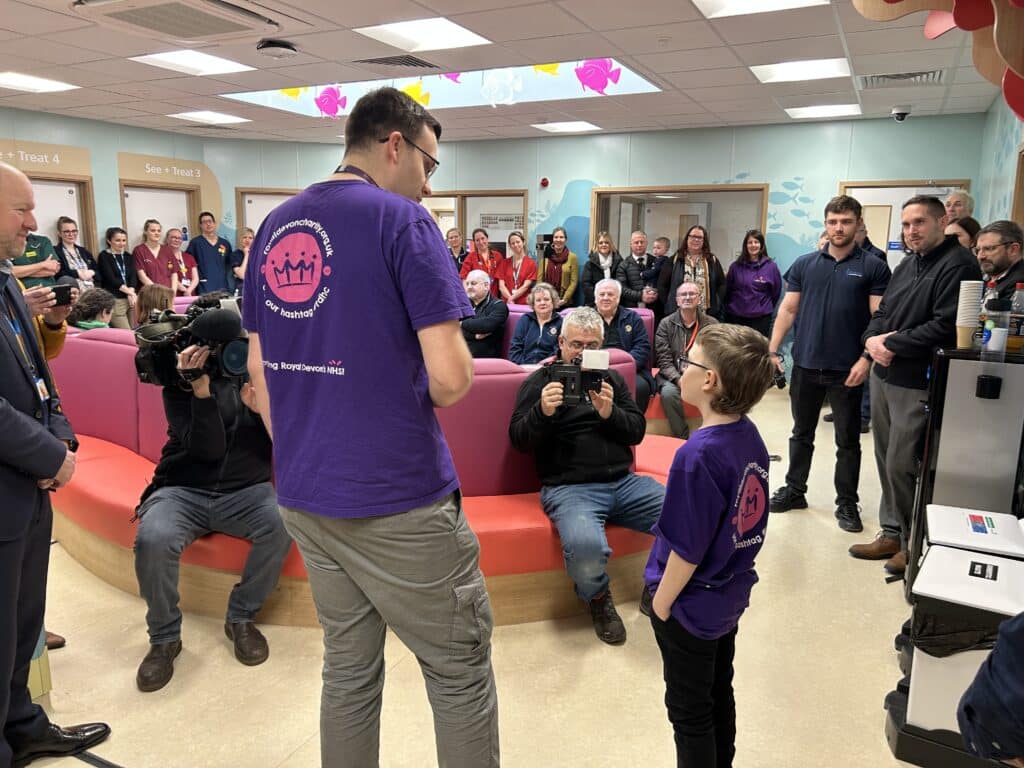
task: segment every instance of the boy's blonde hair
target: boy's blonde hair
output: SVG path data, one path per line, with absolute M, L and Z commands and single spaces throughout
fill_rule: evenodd
M 704 327 L 697 335 L 696 342 L 701 348 L 708 363 L 717 373 L 720 384 L 719 391 L 710 403 L 712 409 L 719 414 L 746 414 L 760 401 L 765 393 L 772 385 L 776 369 L 769 352 L 767 339 L 754 329 L 732 324 L 718 324 Z

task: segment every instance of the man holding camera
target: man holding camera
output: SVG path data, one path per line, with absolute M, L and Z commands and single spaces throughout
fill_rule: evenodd
M 252 621 L 275 586 L 292 542 L 278 513 L 276 493 L 271 483 L 271 441 L 256 410 L 253 386 L 236 378 L 209 374 L 210 348 L 193 343 L 176 355 L 181 386 L 164 386 L 163 398 L 169 436 L 151 482 L 137 509 L 139 524 L 135 545 L 135 566 L 141 594 L 147 604 L 147 623 L 151 646 L 137 672 L 137 686 L 144 693 L 161 689 L 172 677 L 174 660 L 181 651 L 179 597 L 177 588 L 181 553 L 194 539 L 211 532 L 221 532 L 253 542 L 240 580 L 230 595 L 224 629 L 239 662 L 251 666 L 264 662 L 270 654 L 266 640 Z
M 780 373 L 784 370 L 778 350 L 790 328 L 796 325 L 790 393 L 794 427 L 789 443 L 790 464 L 785 483 L 771 498 L 772 513 L 807 508 L 806 492 L 819 414 L 826 394 L 832 404 L 837 448 L 834 479 L 837 497 L 835 515 L 842 531 L 862 532 L 858 491 L 861 457 L 860 434 L 860 402 L 872 360 L 863 350 L 861 336 L 878 307 L 890 279 L 888 264 L 858 247 L 854 239 L 861 220 L 862 207 L 856 199 L 843 195 L 831 199 L 824 210 L 827 240 L 823 249 L 799 257 L 786 274 L 787 289 L 776 318 L 769 347 Z
M 632 449 L 644 438 L 646 422 L 620 374 L 609 369 L 603 377 L 581 368 L 584 352 L 600 350 L 604 340 L 605 322 L 593 308 L 575 308 L 563 321 L 557 361 L 536 370 L 521 386 L 508 432 L 512 443 L 520 451 L 533 452 L 542 486 L 541 501 L 545 512 L 558 528 L 568 573 L 575 583 L 577 595 L 589 605 L 595 632 L 602 641 L 616 646 L 626 641 L 626 631 L 613 603 L 605 566 L 611 553 L 604 530 L 607 522 L 649 533 L 660 515 L 665 488 L 652 478 L 632 474 Z M 578 396 L 568 397 L 575 389 L 568 385 L 574 372 L 565 368 L 574 366 L 584 383 Z

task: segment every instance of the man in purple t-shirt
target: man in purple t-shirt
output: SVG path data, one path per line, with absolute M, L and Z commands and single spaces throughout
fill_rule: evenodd
M 323 766 L 353 768 L 378 765 L 385 629 L 389 626 L 420 660 L 433 710 L 439 764 L 455 766 L 498 766 L 497 700 L 490 659 L 491 609 L 479 563 L 479 545 L 463 514 L 456 470 L 433 410 L 461 400 L 472 383 L 472 362 L 459 323 L 474 314 L 437 226 L 418 201 L 430 193 L 429 178 L 435 169 L 440 124 L 414 101 L 394 88 L 382 88 L 361 98 L 346 121 L 344 161 L 335 174 L 285 202 L 268 216 L 251 248 L 244 288 L 244 323 L 250 334 L 249 366 L 259 410 L 273 436 L 277 488 L 282 516 L 304 559 L 325 640 L 321 746 Z

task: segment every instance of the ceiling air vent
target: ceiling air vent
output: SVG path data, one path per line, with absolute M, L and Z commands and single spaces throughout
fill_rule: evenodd
M 412 55 L 402 55 L 398 56 L 394 56 L 356 60 L 351 63 L 357 64 L 371 64 L 384 66 L 441 69 L 436 65 Z
M 941 85 L 945 84 L 945 70 L 924 71 L 903 73 L 877 74 L 857 77 L 859 90 L 870 90 L 894 87 Z
M 252 2 L 229 2 L 225 0 L 75 0 L 70 7 L 74 13 L 100 25 L 151 38 L 184 42 L 212 42 L 254 38 L 279 35 L 284 32 L 297 32 L 309 30 L 310 25 L 291 16 L 285 15 Z

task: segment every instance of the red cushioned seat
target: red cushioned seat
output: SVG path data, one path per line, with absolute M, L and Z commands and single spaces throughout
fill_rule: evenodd
M 641 474 L 667 475 L 677 450 L 683 445 L 685 441 L 674 437 L 658 435 L 646 435 L 641 443 L 636 447 L 635 454 L 636 471 Z
M 465 497 L 463 503 L 468 523 L 480 541 L 481 552 L 480 559 L 481 569 L 486 576 L 528 573 L 564 569 L 564 562 L 561 545 L 556 528 L 542 510 L 538 493 L 512 495 Z M 649 550 L 653 542 L 652 536 L 610 524 L 605 531 L 615 557 Z

